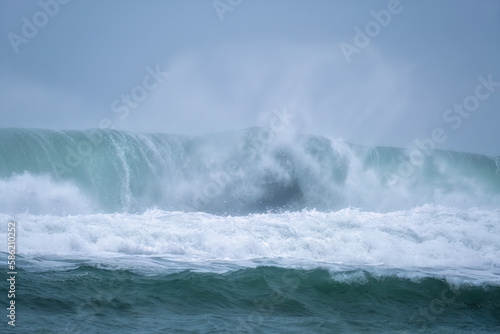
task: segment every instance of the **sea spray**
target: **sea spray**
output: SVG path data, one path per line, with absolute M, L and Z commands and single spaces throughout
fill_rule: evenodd
M 319 136 L 301 135 L 279 140 L 263 141 L 261 134 L 267 129 L 251 128 L 246 130 L 195 137 L 164 134 L 141 134 L 112 130 L 60 131 L 19 129 L 0 129 L 0 186 L 12 197 L 21 196 L 25 204 L 13 205 L 11 200 L 0 203 L 0 210 L 12 212 L 31 210 L 50 213 L 56 208 L 65 207 L 64 212 L 88 212 L 90 206 L 94 212 L 142 212 L 151 208 L 239 215 L 272 211 L 314 209 L 325 211 L 336 210 L 351 206 L 366 210 L 387 212 L 429 204 L 463 207 L 477 206 L 491 208 L 500 207 L 500 174 L 498 170 L 498 158 L 475 154 L 438 150 L 406 178 L 398 173 L 401 159 L 408 159 L 408 153 L 405 149 L 386 147 L 365 147 Z M 76 203 L 69 202 L 62 205 L 59 195 L 48 196 L 42 206 L 37 196 L 29 196 L 13 183 L 29 183 L 29 188 L 59 188 L 62 194 L 73 191 L 71 198 L 84 198 Z

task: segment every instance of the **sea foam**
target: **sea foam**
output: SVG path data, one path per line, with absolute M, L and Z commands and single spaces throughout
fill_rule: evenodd
M 142 214 L 97 214 L 70 216 L 36 215 L 24 214 L 18 215 L 19 253 L 28 258 L 85 259 L 94 264 L 120 265 L 125 268 L 136 268 L 138 262 L 142 262 L 141 267 L 170 267 L 180 263 L 179 268 L 195 267 L 208 270 L 229 269 L 233 266 L 250 267 L 261 265 L 271 265 L 312 268 L 317 267 L 335 268 L 346 267 L 390 268 L 415 272 L 438 271 L 452 275 L 475 275 L 490 280 L 500 273 L 500 238 L 500 210 L 463 209 L 426 205 L 415 209 L 385 213 L 364 212 L 357 209 L 345 209 L 335 212 L 306 211 L 263 214 L 253 214 L 245 216 L 220 216 L 203 213 L 190 213 L 149 210 Z
M 320 211 L 336 211 L 348 207 L 356 207 L 365 211 L 386 212 L 409 209 L 427 204 L 464 208 L 477 207 L 493 209 L 500 207 L 500 183 L 499 158 L 467 153 L 437 150 L 423 154 L 417 164 L 411 152 L 400 148 L 382 147 L 364 147 L 320 136 L 299 135 L 281 138 L 264 128 L 251 128 L 246 130 L 195 137 L 163 134 L 140 134 L 111 130 L 61 131 L 16 129 L 0 129 L 0 180 L 4 188 L 3 196 L 19 193 L 29 184 L 29 192 L 23 195 L 24 203 L 18 205 L 9 200 L 0 203 L 0 212 L 46 212 L 47 205 L 41 202 L 42 195 L 27 196 L 34 192 L 47 188 L 47 201 L 57 203 L 57 194 L 50 194 L 50 189 L 57 189 L 69 203 L 63 211 L 73 213 L 84 212 L 90 203 L 94 213 L 144 212 L 149 209 L 157 208 L 169 211 L 204 212 L 221 215 L 243 215 L 273 211 L 313 209 Z M 55 206 L 48 203 L 48 210 Z

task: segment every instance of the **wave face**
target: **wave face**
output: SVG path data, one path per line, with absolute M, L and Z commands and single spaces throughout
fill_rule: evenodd
M 361 270 L 342 271 L 333 274 L 323 269 L 302 270 L 267 267 L 241 269 L 224 275 L 186 271 L 155 276 L 150 276 L 124 271 L 83 266 L 66 272 L 50 271 L 39 273 L 21 272 L 25 284 L 17 302 L 24 306 L 22 316 L 31 320 L 22 325 L 26 332 L 50 332 L 54 328 L 61 328 L 58 332 L 73 333 L 133 333 L 156 332 L 179 333 L 418 333 L 497 333 L 500 322 L 500 286 L 453 286 L 439 279 L 429 278 L 418 281 L 397 277 L 376 276 Z
M 252 128 L 241 131 L 196 137 L 164 134 L 140 134 L 111 130 L 60 131 L 25 129 L 0 129 L 0 211 L 6 213 L 32 212 L 37 213 L 140 212 L 152 208 L 238 215 L 274 211 L 312 209 L 328 211 L 351 207 L 374 211 L 387 211 L 405 209 L 430 203 L 437 205 L 495 208 L 500 205 L 500 158 L 480 155 L 439 150 L 425 153 L 387 147 L 363 147 L 318 136 L 299 135 L 282 137 L 265 128 Z

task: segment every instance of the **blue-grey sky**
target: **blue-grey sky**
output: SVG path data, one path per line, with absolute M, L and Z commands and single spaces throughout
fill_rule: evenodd
M 1 104 L 0 127 L 21 127 L 63 129 L 97 128 L 102 125 L 130 131 L 199 134 L 239 129 L 256 125 L 264 126 L 274 110 L 286 109 L 296 116 L 292 122 L 299 131 L 345 139 L 359 144 L 412 147 L 415 140 L 430 139 L 435 128 L 443 129 L 446 140 L 437 144 L 438 148 L 500 155 L 500 0 L 394 0 L 372 1 L 310 0 L 145 0 L 72 0 L 0 1 L 0 98 Z

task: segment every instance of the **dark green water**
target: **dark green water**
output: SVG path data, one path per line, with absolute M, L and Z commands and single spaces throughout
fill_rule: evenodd
M 413 280 L 391 276 L 377 276 L 358 270 L 335 273 L 320 269 L 304 270 L 269 267 L 250 268 L 219 274 L 184 271 L 177 273 L 145 276 L 125 271 L 82 266 L 76 269 L 65 271 L 30 272 L 22 269 L 18 273 L 17 317 L 15 331 L 22 333 L 255 333 L 489 333 L 497 333 L 500 328 L 500 286 L 451 286 L 443 280 L 435 278 Z M 2 325 L 5 331 L 7 325 L 5 320 Z

